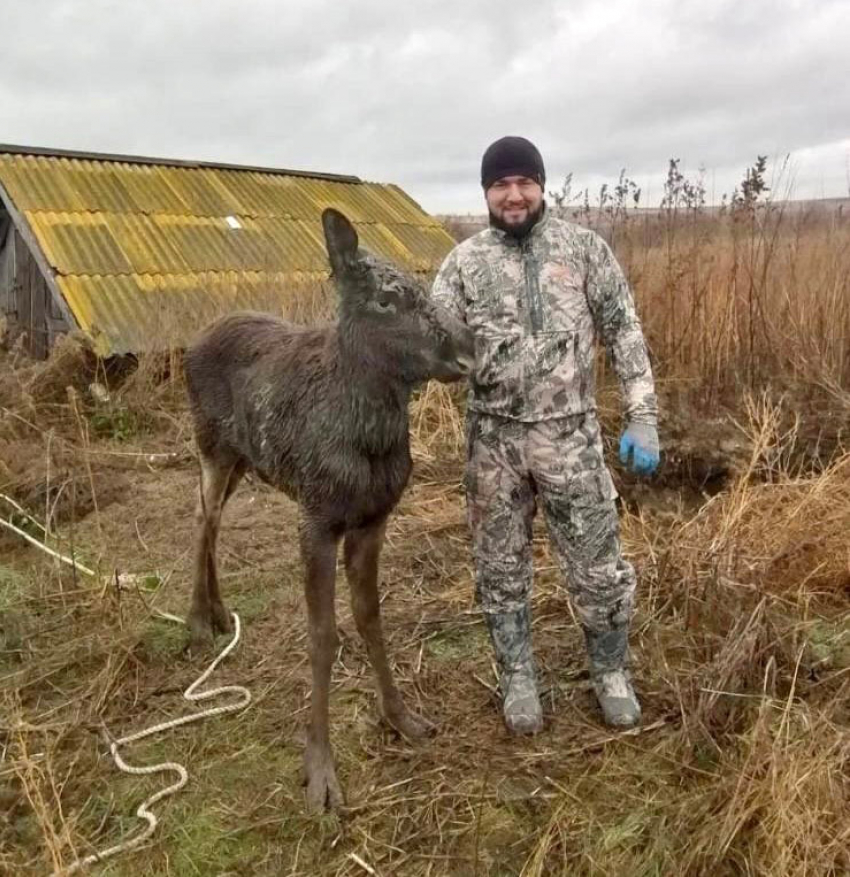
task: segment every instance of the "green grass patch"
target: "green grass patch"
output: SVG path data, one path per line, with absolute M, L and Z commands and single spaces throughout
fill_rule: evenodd
M 850 666 L 850 618 L 834 622 L 820 621 L 813 623 L 808 632 L 808 643 L 814 662 L 828 668 L 842 669 Z
M 93 436 L 99 439 L 105 439 L 120 442 L 126 442 L 151 430 L 151 423 L 149 419 L 128 408 L 117 407 L 110 409 L 96 411 L 90 416 L 89 421 Z
M 8 567 L 0 565 L 0 612 L 4 613 L 13 609 L 19 604 L 25 593 L 25 580 L 23 576 L 14 570 Z
M 190 775 L 188 785 L 175 796 L 152 807 L 160 822 L 147 854 L 132 853 L 111 863 L 103 873 L 117 877 L 166 874 L 175 875 L 273 874 L 292 858 L 297 844 L 302 840 L 302 856 L 315 856 L 318 863 L 321 838 L 331 839 L 339 834 L 338 818 L 330 814 L 320 821 L 305 815 L 301 807 L 291 809 L 275 788 L 285 786 L 300 802 L 300 746 L 252 743 L 240 749 L 242 741 L 261 739 L 264 728 L 255 727 L 260 715 L 245 714 L 210 720 L 188 730 L 181 730 L 125 747 L 123 754 L 129 764 L 140 766 L 171 760 L 184 764 Z M 105 818 L 107 826 L 97 843 L 105 847 L 141 831 L 144 824 L 133 815 L 141 802 L 173 779 L 167 774 L 132 778 L 113 772 L 111 788 L 115 798 L 87 804 L 86 824 L 93 827 Z
M 461 627 L 449 627 L 434 634 L 427 640 L 426 648 L 430 656 L 440 661 L 456 661 L 478 657 L 483 654 L 487 654 L 490 647 L 487 633 L 483 626 L 477 625 L 468 625 Z
M 23 621 L 24 617 L 23 602 L 26 584 L 24 577 L 8 567 L 0 566 L 0 671 L 10 668 L 20 660 L 23 643 Z
M 158 618 L 152 618 L 141 639 L 141 646 L 144 651 L 152 660 L 161 661 L 172 660 L 180 657 L 187 643 L 187 630 L 185 626 L 169 620 Z
M 228 604 L 231 611 L 235 611 L 240 617 L 243 624 L 265 616 L 268 612 L 268 608 L 274 594 L 273 590 L 267 586 L 261 586 L 254 590 L 234 593 Z

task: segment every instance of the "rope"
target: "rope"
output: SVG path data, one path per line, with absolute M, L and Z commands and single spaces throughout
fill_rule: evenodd
M 221 662 L 237 646 L 241 633 L 241 623 L 237 613 L 232 613 L 234 632 L 232 640 L 197 679 L 183 693 L 184 698 L 192 702 L 200 702 L 226 694 L 238 695 L 238 700 L 157 724 L 146 729 L 115 740 L 105 731 L 112 757 L 119 770 L 132 775 L 146 775 L 169 772 L 177 774 L 178 780 L 146 799 L 137 809 L 136 815 L 147 823 L 147 827 L 137 836 L 76 861 L 53 872 L 55 877 L 71 874 L 81 869 L 137 847 L 151 837 L 158 825 L 157 817 L 149 808 L 161 800 L 174 794 L 183 788 L 188 780 L 188 772 L 180 763 L 168 762 L 142 767 L 137 767 L 127 764 L 118 752 L 119 747 L 177 727 L 215 716 L 242 710 L 251 703 L 252 695 L 246 687 L 235 685 L 222 686 L 203 692 L 196 692 L 197 688 L 205 683 Z M 13 524 L 0 518 L 0 526 L 6 528 L 61 562 L 90 577 L 98 578 L 95 572 L 83 566 L 73 557 L 66 557 Z M 0 498 L 33 523 L 47 536 L 47 529 L 24 510 L 19 504 L 3 493 Z M 154 609 L 156 615 L 179 624 L 185 624 L 184 618 Z M 119 588 L 126 588 L 134 576 L 120 576 L 116 573 L 115 582 Z
M 167 762 L 141 767 L 129 765 L 119 754 L 120 747 L 168 730 L 208 718 L 241 710 L 250 704 L 252 696 L 248 689 L 239 685 L 227 685 L 200 692 L 195 690 L 205 683 L 220 663 L 235 647 L 241 636 L 241 624 L 237 613 L 232 613 L 234 624 L 234 634 L 232 640 L 199 677 L 183 693 L 184 698 L 192 702 L 200 702 L 226 694 L 238 695 L 238 700 L 160 723 L 110 742 L 110 752 L 118 769 L 132 775 L 145 775 L 169 772 L 178 776 L 176 781 L 147 798 L 136 810 L 136 815 L 148 824 L 138 835 L 90 855 L 54 872 L 54 876 L 71 874 L 91 865 L 136 848 L 152 836 L 158 825 L 157 817 L 150 809 L 154 804 L 176 793 L 186 785 L 189 776 L 186 768 L 176 762 Z

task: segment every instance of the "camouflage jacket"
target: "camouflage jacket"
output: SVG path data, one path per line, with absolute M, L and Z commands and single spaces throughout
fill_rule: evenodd
M 546 214 L 521 243 L 492 226 L 456 246 L 445 260 L 434 282 L 432 297 L 469 325 L 475 336 L 475 364 L 469 401 L 470 410 L 531 422 L 595 411 L 594 343 L 596 335 L 604 342 L 620 382 L 626 415 L 632 421 L 656 425 L 657 409 L 653 378 L 643 334 L 627 282 L 607 243 L 596 233 Z

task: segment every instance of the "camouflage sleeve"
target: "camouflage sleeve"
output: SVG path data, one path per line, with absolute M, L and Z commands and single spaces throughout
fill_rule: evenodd
M 456 246 L 446 258 L 442 264 L 433 283 L 431 296 L 433 300 L 445 308 L 457 318 L 465 322 L 465 300 L 457 248 Z
M 646 344 L 631 292 L 625 277 L 608 244 L 599 235 L 594 235 L 588 253 L 587 293 L 597 333 L 606 347 L 619 381 L 623 397 L 625 413 L 629 421 L 657 425 L 657 402 L 652 371 Z

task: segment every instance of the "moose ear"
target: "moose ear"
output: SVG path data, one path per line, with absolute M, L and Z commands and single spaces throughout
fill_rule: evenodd
M 332 208 L 326 208 L 322 214 L 322 220 L 329 259 L 334 274 L 341 275 L 356 262 L 359 242 L 357 234 L 353 226 L 343 214 Z

